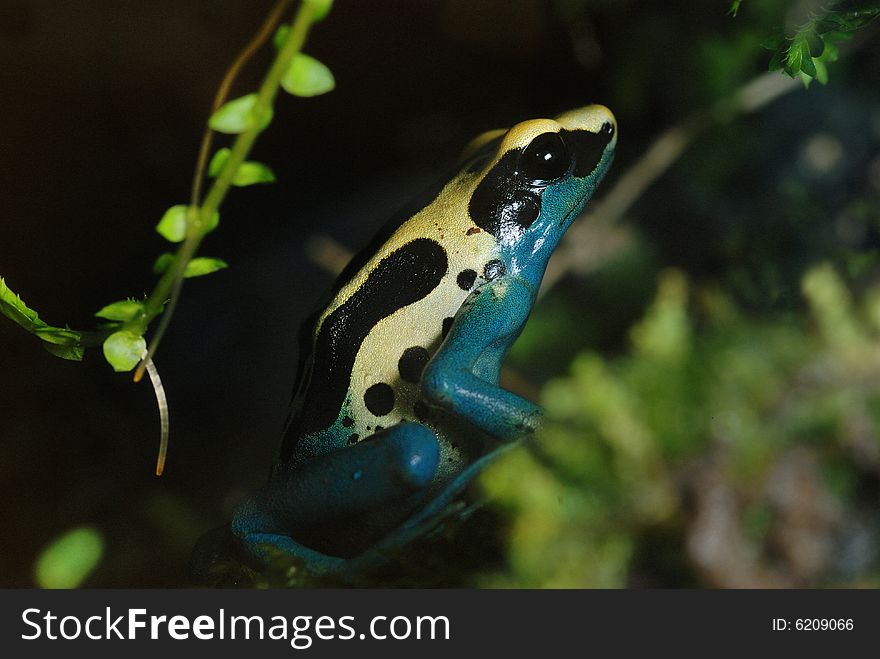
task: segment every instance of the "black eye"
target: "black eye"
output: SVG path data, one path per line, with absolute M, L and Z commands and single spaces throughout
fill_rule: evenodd
M 533 139 L 521 154 L 519 159 L 518 170 L 524 177 L 535 183 L 547 183 L 563 177 L 570 169 L 571 159 L 568 149 L 558 133 L 545 133 Z

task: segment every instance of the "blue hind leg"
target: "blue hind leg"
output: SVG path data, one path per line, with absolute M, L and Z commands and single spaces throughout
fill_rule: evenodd
M 274 550 L 301 560 L 309 571 L 315 573 L 339 571 L 347 565 L 346 559 L 327 555 L 298 543 L 295 539 L 300 532 L 332 521 L 375 510 L 390 503 L 403 500 L 422 490 L 431 483 L 439 461 L 439 447 L 436 436 L 427 427 L 414 423 L 403 423 L 387 429 L 368 441 L 318 457 L 301 466 L 282 468 L 265 488 L 246 501 L 236 510 L 232 524 L 233 533 L 242 541 L 248 553 L 261 564 L 265 564 Z

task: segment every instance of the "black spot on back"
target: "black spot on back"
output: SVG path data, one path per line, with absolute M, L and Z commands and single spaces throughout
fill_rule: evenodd
M 364 402 L 368 410 L 375 416 L 383 416 L 389 413 L 393 409 L 395 402 L 395 396 L 394 391 L 391 386 L 383 382 L 375 384 L 368 388 L 364 394 Z
M 448 171 L 423 192 L 393 215 L 373 237 L 365 247 L 356 253 L 334 281 L 330 297 L 334 295 L 360 271 L 390 237 L 402 224 L 435 201 L 445 186 L 458 174 L 460 167 L 456 166 Z M 310 329 L 314 329 L 313 323 Z
M 476 279 L 477 273 L 471 269 L 465 269 L 458 274 L 457 279 L 457 284 L 462 290 L 469 291 Z
M 445 338 L 449 332 L 452 326 L 454 319 L 453 317 L 446 317 L 442 322 L 441 337 Z
M 429 360 L 430 356 L 428 352 L 424 347 L 418 346 L 414 346 L 406 349 L 400 358 L 398 364 L 398 368 L 401 378 L 406 381 L 412 383 L 418 383 L 425 366 Z
M 352 418 L 348 416 L 345 416 L 341 424 L 345 427 L 350 427 L 352 426 L 354 422 Z
M 301 405 L 287 432 L 282 450 L 282 459 L 288 458 L 298 438 L 329 427 L 335 420 L 347 393 L 352 370 L 357 353 L 363 341 L 378 321 L 425 297 L 439 284 L 447 269 L 447 255 L 441 245 L 431 239 L 419 238 L 408 243 L 384 258 L 369 275 L 363 285 L 343 304 L 338 307 L 326 318 L 314 340 L 310 379 Z

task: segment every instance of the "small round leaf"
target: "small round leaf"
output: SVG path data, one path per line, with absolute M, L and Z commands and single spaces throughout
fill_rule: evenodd
M 242 187 L 262 183 L 273 183 L 276 179 L 274 173 L 269 167 L 261 163 L 253 161 L 249 161 L 241 164 L 235 174 L 232 183 L 235 186 Z
M 97 317 L 113 321 L 119 321 L 126 322 L 130 320 L 143 310 L 143 302 L 128 299 L 116 302 L 104 307 L 94 314 Z
M 231 153 L 230 148 L 223 147 L 216 152 L 209 163 L 208 172 L 208 176 L 215 177 L 219 175 L 227 161 Z
M 163 253 L 155 260 L 153 267 L 153 272 L 156 274 L 162 274 L 169 269 L 174 262 L 175 256 L 169 253 Z
M 291 94 L 302 97 L 309 97 L 323 94 L 332 90 L 335 86 L 335 79 L 329 68 L 319 61 L 307 55 L 300 53 L 293 58 L 287 70 L 282 78 L 281 84 L 284 89 Z
M 276 49 L 279 50 L 282 48 L 289 34 L 291 29 L 289 24 L 281 24 L 277 29 L 273 37 L 273 44 Z
M 186 236 L 187 226 L 187 214 L 188 206 L 184 205 L 175 205 L 167 210 L 159 222 L 156 227 L 156 231 L 170 242 L 182 242 Z
M 198 257 L 191 260 L 187 265 L 184 274 L 184 278 L 191 278 L 206 275 L 228 267 L 228 265 L 224 260 L 208 257 Z
M 106 359 L 116 372 L 127 372 L 134 368 L 140 360 L 146 346 L 144 338 L 128 330 L 121 330 L 110 335 L 103 343 L 103 352 Z
M 209 119 L 209 127 L 216 131 L 229 134 L 240 134 L 253 127 L 263 130 L 271 121 L 273 112 L 271 106 L 261 113 L 260 117 L 256 116 L 257 93 L 251 93 L 228 102 L 216 111 Z
M 35 577 L 37 585 L 42 588 L 66 589 L 79 587 L 100 562 L 104 552 L 104 539 L 98 530 L 88 526 L 82 526 L 69 531 L 54 540 L 40 553 L 35 566 Z

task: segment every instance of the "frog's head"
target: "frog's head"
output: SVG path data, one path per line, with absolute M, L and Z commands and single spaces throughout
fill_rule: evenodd
M 464 153 L 465 171 L 476 178 L 468 209 L 471 219 L 477 226 L 493 235 L 507 261 L 508 271 L 533 280 L 540 280 L 548 259 L 567 229 L 589 200 L 610 166 L 617 140 L 617 125 L 613 114 L 603 105 L 592 105 L 562 113 L 554 119 L 537 119 L 522 122 L 506 130 L 491 131 L 475 139 Z

